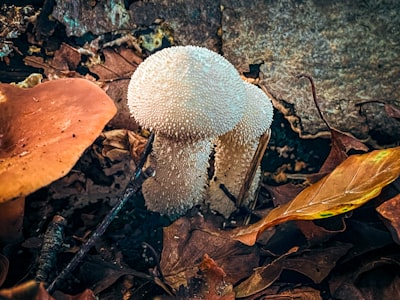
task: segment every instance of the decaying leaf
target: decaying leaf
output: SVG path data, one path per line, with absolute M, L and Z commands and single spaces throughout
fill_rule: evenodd
M 395 107 L 395 106 L 389 104 L 385 104 L 385 109 L 388 115 L 393 118 L 400 120 L 400 109 Z
M 382 188 L 395 180 L 400 175 L 400 165 L 397 160 L 400 156 L 400 147 L 381 150 L 376 150 L 369 153 L 351 156 L 338 166 L 334 171 L 317 182 L 304 190 L 291 201 L 272 210 L 265 218 L 254 224 L 244 228 L 240 228 L 231 232 L 231 237 L 247 245 L 254 245 L 259 234 L 266 229 L 270 227 L 289 220 L 311 220 L 325 218 L 333 216 L 353 210 L 379 194 Z
M 283 269 L 283 262 L 284 258 L 299 250 L 297 247 L 291 249 L 286 253 L 276 259 L 270 263 L 264 266 L 256 268 L 251 276 L 247 279 L 235 287 L 236 297 L 239 298 L 247 297 L 265 289 L 274 283 L 279 277 Z
M 333 245 L 322 248 L 312 249 L 308 249 L 297 255 L 289 257 L 283 261 L 283 269 L 288 270 L 292 270 L 296 272 L 300 273 L 306 276 L 311 279 L 314 283 L 319 284 L 328 276 L 332 269 L 336 266 L 336 262 L 347 253 L 347 251 L 354 245 L 350 244 L 346 244 L 337 242 Z
M 56 68 L 58 70 L 65 71 L 76 70 L 76 69 L 81 61 L 81 55 L 78 50 L 69 45 L 65 43 L 62 43 L 59 49 L 55 51 L 54 56 L 54 57 L 51 62 L 52 67 Z
M 36 68 L 40 68 L 44 70 L 44 74 L 49 78 L 54 77 L 82 77 L 76 70 L 78 66 L 81 61 L 81 55 L 78 50 L 69 45 L 65 43 L 62 43 L 59 49 L 54 52 L 54 57 L 50 58 L 47 60 L 40 56 L 27 56 L 23 59 L 25 64 Z
M 115 50 L 111 48 L 105 48 L 103 52 L 105 59 L 104 63 L 95 64 L 89 67 L 90 71 L 94 73 L 99 76 L 101 81 L 115 80 L 123 78 L 129 78 L 132 73 L 136 68 L 138 64 L 142 61 L 134 52 L 132 49 L 124 48 L 119 49 L 121 50 Z
M 385 223 L 392 235 L 394 241 L 398 244 L 400 244 L 400 217 L 399 213 L 400 209 L 400 194 L 398 194 L 398 195 L 380 205 L 377 209 L 377 210 L 382 217 L 383 217 L 386 222 Z
M 280 292 L 277 296 L 273 295 L 270 297 L 263 298 L 266 299 L 270 300 L 277 299 L 275 300 L 290 299 L 298 299 L 317 300 L 321 300 L 322 298 L 319 291 L 310 287 L 305 286 L 303 287 L 294 288 L 293 290 L 285 291 Z
M 241 298 L 250 296 L 265 290 L 276 282 L 284 270 L 291 270 L 304 275 L 311 279 L 314 283 L 319 284 L 327 277 L 336 264 L 337 260 L 343 256 L 352 246 L 351 244 L 336 243 L 336 244 L 323 248 L 299 250 L 297 246 L 293 248 L 270 263 L 269 263 L 264 266 L 256 268 L 251 276 L 236 287 L 235 286 L 236 297 Z
M 102 134 L 105 139 L 102 141 L 103 146 L 102 153 L 103 156 L 107 157 L 113 161 L 120 161 L 124 159 L 129 153 L 137 164 L 140 157 L 144 150 L 147 140 L 147 139 L 131 131 L 123 129 L 114 129 L 116 130 L 107 131 Z
M 3 299 L 32 299 L 32 300 L 36 299 L 51 300 L 55 300 L 51 296 L 46 293 L 42 284 L 33 280 L 31 280 L 16 286 L 8 289 L 4 289 L 0 290 L 0 298 Z M 49 296 L 47 297 L 39 297 L 43 292 L 43 291 Z
M 9 261 L 7 257 L 1 254 L 0 255 L 0 286 L 3 284 L 7 276 L 9 269 Z
M 367 262 L 364 261 L 360 264 L 352 264 L 345 274 L 333 276 L 329 282 L 330 292 L 333 299 L 355 299 L 359 300 L 374 299 L 398 299 L 400 294 L 400 278 L 399 274 L 400 270 L 400 262 L 398 253 L 390 255 L 379 253 L 377 257 L 374 257 Z
M 235 293 L 233 292 L 233 288 L 231 284 L 225 281 L 226 274 L 223 269 L 218 266 L 215 261 L 206 254 L 205 253 L 203 260 L 199 265 L 200 270 L 203 275 L 202 277 L 204 282 L 203 286 L 202 295 L 201 299 L 212 300 L 235 300 Z
M 90 289 L 85 289 L 84 291 L 76 295 L 70 296 L 72 295 L 65 294 L 59 291 L 56 291 L 54 294 L 55 299 L 58 300 L 94 300 L 98 299 Z M 41 300 L 42 298 L 38 299 L 34 299 L 37 300 Z M 49 300 L 52 299 L 54 298 L 49 298 Z M 42 299 L 47 299 L 45 298 L 44 298 Z
M 314 174 L 307 176 L 309 181 L 313 183 L 317 181 L 335 169 L 337 165 L 338 165 L 348 158 L 347 153 L 351 150 L 357 150 L 361 151 L 366 152 L 368 151 L 368 147 L 360 141 L 354 137 L 346 133 L 344 133 L 333 128 L 330 128 L 331 138 L 331 149 L 327 158 L 317 174 Z
M 253 268 L 257 266 L 259 257 L 257 247 L 248 247 L 229 238 L 228 233 L 218 230 L 219 224 L 216 224 L 216 220 L 205 219 L 201 216 L 196 216 L 191 218 L 183 217 L 177 220 L 172 224 L 164 229 L 163 244 L 163 249 L 160 264 L 166 283 L 176 290 L 181 286 L 187 287 L 190 279 L 198 276 L 199 264 L 203 259 L 204 255 L 207 254 L 215 260 L 219 267 L 223 269 L 226 274 L 225 281 L 234 284 L 238 281 L 251 275 Z
M 301 220 L 296 221 L 296 225 L 298 228 L 306 238 L 309 244 L 312 245 L 320 244 L 328 240 L 339 233 L 344 232 L 346 228 L 346 224 L 344 220 L 346 215 L 335 217 L 324 220 L 323 224 L 316 224 L 313 221 Z

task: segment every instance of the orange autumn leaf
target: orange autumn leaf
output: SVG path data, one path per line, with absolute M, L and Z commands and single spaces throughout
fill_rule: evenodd
M 330 217 L 350 211 L 360 206 L 380 194 L 382 188 L 394 181 L 400 174 L 400 147 L 381 150 L 376 150 L 369 153 L 350 156 L 338 166 L 329 174 L 314 184 L 305 189 L 301 192 L 291 201 L 274 209 L 265 217 L 256 223 L 246 227 L 233 230 L 231 234 L 232 238 L 250 246 L 255 244 L 258 236 L 266 229 L 281 223 L 291 220 L 312 220 Z

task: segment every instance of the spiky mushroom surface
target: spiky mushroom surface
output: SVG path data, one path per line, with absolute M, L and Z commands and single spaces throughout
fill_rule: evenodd
M 243 117 L 234 129 L 217 138 L 215 152 L 214 175 L 210 183 L 207 198 L 211 208 L 221 213 L 227 217 L 236 209 L 235 205 L 220 187 L 222 183 L 231 194 L 237 198 L 245 179 L 245 177 L 257 148 L 260 136 L 263 135 L 270 126 L 273 118 L 273 107 L 271 101 L 261 89 L 249 83 L 244 82 L 246 93 L 246 109 Z M 258 169 L 251 186 L 246 201 L 248 203 L 253 200 L 255 192 L 259 182 L 260 176 L 260 169 Z
M 178 216 L 184 214 L 186 210 L 202 201 L 207 183 L 207 177 L 208 157 L 211 151 L 212 141 L 215 137 L 233 129 L 243 116 L 245 91 L 242 80 L 234 67 L 224 58 L 218 54 L 205 48 L 193 46 L 178 46 L 164 49 L 154 54 L 141 63 L 132 76 L 128 89 L 128 105 L 134 118 L 141 126 L 151 129 L 156 133 L 156 137 L 150 162 L 156 169 L 156 175 L 146 181 L 142 189 L 148 208 L 170 216 Z

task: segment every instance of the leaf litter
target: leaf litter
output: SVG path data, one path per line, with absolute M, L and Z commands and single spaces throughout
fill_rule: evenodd
M 7 255 L 2 258 L 1 278 L 5 283 L 0 295 L 6 298 L 20 292 L 30 292 L 31 299 L 94 299 L 94 294 L 100 295 L 100 299 L 111 299 L 116 295 L 134 299 L 159 294 L 174 295 L 184 299 L 233 299 L 238 296 L 247 299 L 281 299 L 287 297 L 297 297 L 301 299 L 322 299 L 330 296 L 339 298 L 370 299 L 384 295 L 388 300 L 399 295 L 399 257 L 396 253 L 399 244 L 398 187 L 386 186 L 398 177 L 400 150 L 396 148 L 368 152 L 368 147 L 356 139 L 329 126 L 331 133 L 331 152 L 319 172 L 308 176 L 305 185 L 289 184 L 275 187 L 263 186 L 271 195 L 276 208 L 252 211 L 252 221 L 259 220 L 248 227 L 242 226 L 240 216 L 228 223 L 208 210 L 201 213 L 194 209 L 191 214 L 171 223 L 145 210 L 140 199 L 127 204 L 126 211 L 120 215 L 96 244 L 92 252 L 70 279 L 66 280 L 62 288 L 50 296 L 42 284 L 32 283 L 9 289 L 10 277 L 21 279 L 26 275 L 10 273 L 9 264 L 15 269 L 17 256 L 9 254 L 15 249 L 11 245 L 3 251 Z M 116 189 L 121 193 L 126 185 L 126 178 L 119 179 L 122 169 L 130 170 L 137 162 L 147 140 L 129 130 L 107 131 L 84 155 L 74 171 L 49 188 L 55 198 L 50 207 L 48 198 L 42 198 L 43 191 L 33 196 L 42 199 L 28 204 L 39 209 L 27 219 L 50 216 L 57 211 L 69 209 L 69 217 L 78 218 L 68 225 L 64 248 L 58 256 L 60 263 L 57 267 L 59 273 L 79 247 L 110 207 L 103 204 L 99 206 L 95 199 L 84 203 L 88 195 L 108 195 L 115 202 Z M 25 63 L 43 69 L 47 77 L 82 76 L 76 69 L 83 57 L 92 63 L 86 66 L 91 71 L 84 76 L 95 81 L 94 74 L 107 90 L 117 94 L 122 80 L 126 80 L 142 59 L 125 47 L 103 49 L 103 60 L 96 63 L 97 54 L 78 50 L 63 43 L 51 59 L 45 60 L 37 56 L 26 57 Z M 29 231 L 29 236 L 38 236 L 34 232 L 44 231 L 47 222 L 39 222 Z M 97 165 L 103 176 L 94 176 L 88 173 L 87 165 Z M 385 105 L 386 112 L 395 119 L 399 118 L 398 108 Z M 38 254 L 39 246 L 34 244 L 21 250 Z M 379 195 L 383 188 L 385 193 L 391 188 L 391 196 Z M 144 240 L 151 240 L 154 246 L 144 247 Z M 26 268 L 21 268 L 25 274 L 30 274 Z M 225 230 L 232 226 L 237 228 L 233 230 Z M 164 231 L 161 241 L 160 228 Z M 76 294 L 74 298 L 66 294 Z M 349 268 L 354 262 L 357 266 Z

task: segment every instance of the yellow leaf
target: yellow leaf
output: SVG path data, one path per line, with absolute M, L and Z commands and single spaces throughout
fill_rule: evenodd
M 364 154 L 350 156 L 328 175 L 324 177 L 319 181 L 305 189 L 289 202 L 272 210 L 268 215 L 256 223 L 246 227 L 236 229 L 231 233 L 231 237 L 247 245 L 254 245 L 260 233 L 268 228 L 289 220 L 311 220 L 325 218 L 333 216 L 350 211 L 360 206 L 378 195 L 383 187 L 394 181 L 400 174 L 400 147 L 381 150 L 377 150 Z

